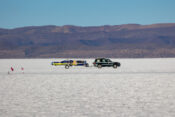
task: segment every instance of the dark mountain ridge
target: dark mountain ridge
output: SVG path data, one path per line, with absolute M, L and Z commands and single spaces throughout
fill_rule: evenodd
M 117 57 L 124 58 L 147 57 L 175 57 L 175 23 L 169 24 L 156 24 L 148 25 L 130 24 L 110 26 L 111 25 L 99 26 L 84 27 L 68 25 L 62 26 L 56 26 L 52 25 L 48 26 L 36 26 L 26 27 L 11 29 L 0 29 L 0 58 L 44 58 L 61 57 L 59 58 L 66 57 Z

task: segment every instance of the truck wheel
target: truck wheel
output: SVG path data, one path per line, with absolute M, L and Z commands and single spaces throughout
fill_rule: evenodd
M 114 63 L 113 68 L 115 68 L 116 70 L 117 67 L 116 63 L 115 65 Z
M 89 64 L 86 64 L 85 67 L 89 67 Z
M 65 69 L 69 69 L 69 65 L 65 65 Z
M 97 65 L 98 68 L 102 68 L 102 65 Z

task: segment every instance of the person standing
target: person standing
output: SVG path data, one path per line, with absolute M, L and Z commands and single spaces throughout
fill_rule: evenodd
M 14 68 L 12 67 L 10 69 L 12 73 L 14 70 Z M 10 74 L 10 71 L 8 71 L 8 74 Z
M 12 73 L 14 70 L 14 68 L 12 66 L 11 69 Z
M 22 73 L 24 73 L 24 69 L 25 68 L 21 67 Z

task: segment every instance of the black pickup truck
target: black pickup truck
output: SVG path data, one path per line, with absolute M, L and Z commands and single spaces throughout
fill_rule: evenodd
M 95 59 L 94 63 L 93 63 L 95 67 L 101 68 L 104 67 L 111 67 L 115 68 L 120 67 L 121 64 L 118 62 L 113 62 L 109 59 L 105 58 L 98 58 L 96 59 Z

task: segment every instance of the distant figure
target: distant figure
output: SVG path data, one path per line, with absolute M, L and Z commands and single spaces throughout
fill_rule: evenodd
M 22 72 L 24 69 L 22 66 L 21 68 Z
M 24 73 L 24 69 L 25 68 L 21 67 L 22 73 Z
M 12 66 L 11 69 L 12 73 L 14 70 L 14 68 Z
M 9 68 L 11 69 L 11 73 L 12 71 L 13 73 L 14 69 L 13 67 Z M 8 71 L 8 74 L 10 74 L 10 71 Z

